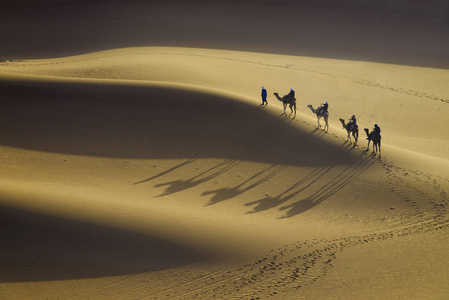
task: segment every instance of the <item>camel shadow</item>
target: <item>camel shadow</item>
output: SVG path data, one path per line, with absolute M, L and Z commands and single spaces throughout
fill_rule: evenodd
M 325 136 L 327 132 L 324 130 L 320 128 L 316 128 L 314 129 L 309 133 L 312 135 L 317 136 L 315 137 L 320 137 Z
M 282 204 L 283 203 L 289 201 L 308 188 L 327 173 L 329 172 L 332 167 L 328 167 L 326 168 L 322 167 L 320 168 L 316 168 L 310 173 L 280 194 L 274 197 L 268 196 L 262 199 L 256 201 L 250 202 L 245 204 L 245 206 L 255 206 L 252 210 L 247 212 L 247 214 L 256 213 L 271 209 Z M 295 190 L 303 185 L 305 185 L 298 190 Z M 310 182 L 307 184 L 305 183 Z
M 368 158 L 365 158 L 360 161 L 349 165 L 317 191 L 309 197 L 280 208 L 281 211 L 286 211 L 285 215 L 279 218 L 287 218 L 295 216 L 305 212 L 313 208 L 322 202 L 326 200 L 348 185 L 352 180 L 363 173 L 376 163 L 375 161 Z
M 214 194 L 206 206 L 214 205 L 223 201 L 234 198 L 247 191 L 256 187 L 265 182 L 269 180 L 286 168 L 285 166 L 279 166 L 273 165 L 263 170 L 262 170 L 243 182 L 231 188 L 223 188 L 215 190 L 210 191 L 206 191 L 201 194 L 204 196 Z M 244 185 L 252 181 L 257 179 L 258 177 L 262 177 L 250 185 L 243 188 Z M 264 175 L 262 174 L 269 172 L 268 174 Z
M 158 184 L 154 187 L 160 187 L 167 186 L 164 192 L 157 197 L 160 197 L 176 193 L 193 187 L 206 182 L 226 172 L 230 169 L 238 165 L 240 162 L 231 159 L 227 159 L 222 162 L 216 165 L 210 169 L 195 176 L 189 179 L 185 180 L 177 180 L 169 182 Z
M 280 218 L 286 218 L 290 217 L 306 212 L 306 211 L 311 209 L 315 206 L 319 204 L 319 202 L 315 201 L 315 199 L 310 198 L 306 198 L 302 200 L 291 205 L 279 208 L 281 209 L 279 210 L 285 210 L 289 209 L 289 211 L 283 216 Z

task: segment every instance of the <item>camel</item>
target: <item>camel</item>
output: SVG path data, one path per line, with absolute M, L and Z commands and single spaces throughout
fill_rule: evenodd
M 307 107 L 315 114 L 316 114 L 318 123 L 317 129 L 321 127 L 320 122 L 320 118 L 323 117 L 325 122 L 325 124 L 324 128 L 326 131 L 327 133 L 329 127 L 328 122 L 329 112 L 327 111 L 323 111 L 321 107 L 317 109 L 314 109 L 312 105 L 308 105 Z
M 282 115 L 288 116 L 287 115 L 286 110 L 286 108 L 289 103 L 289 107 L 291 111 L 291 112 L 289 116 L 294 112 L 294 119 L 296 116 L 296 99 L 288 96 L 289 95 L 286 95 L 281 98 L 278 93 L 274 93 L 274 94 L 278 100 L 282 102 L 283 104 L 284 113 Z M 294 111 L 293 109 L 294 107 Z
M 355 140 L 354 145 L 355 147 L 357 144 L 359 132 L 358 127 L 358 125 L 354 125 L 350 123 L 346 124 L 344 119 L 341 118 L 339 119 L 343 126 L 343 128 L 345 128 L 347 132 L 347 142 L 349 139 L 349 144 L 352 144 L 351 133 Z
M 369 129 L 368 128 L 364 128 L 364 130 L 366 133 L 368 142 L 368 146 L 366 150 L 367 151 L 369 151 L 369 147 L 371 140 L 373 143 L 373 152 L 372 150 L 373 155 L 376 155 L 379 150 L 379 157 L 381 157 L 381 138 L 380 134 L 377 134 L 374 130 L 369 133 Z

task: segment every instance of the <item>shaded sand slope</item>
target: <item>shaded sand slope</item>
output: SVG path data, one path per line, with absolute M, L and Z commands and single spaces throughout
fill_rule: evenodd
M 97 83 L 85 81 L 71 83 L 50 81 L 10 83 L 3 81 L 3 89 L 8 91 L 11 96 L 2 98 L 2 107 L 1 126 L 7 135 L 0 142 L 7 146 L 42 151 L 82 155 L 92 155 L 106 157 L 166 159 L 200 157 L 259 161 L 267 163 L 312 166 L 332 165 L 348 161 L 348 155 L 344 152 L 338 153 L 324 141 L 319 140 L 305 132 L 299 132 L 285 122 L 255 106 L 200 91 L 192 91 L 166 86 Z
M 213 255 L 167 240 L 162 237 L 154 236 L 141 232 L 120 229 L 77 220 L 73 220 L 52 215 L 38 213 L 6 206 L 1 206 L 1 222 L 3 230 L 2 239 L 3 243 L 8 245 L 10 258 L 2 263 L 2 269 L 8 273 L 2 275 L 3 279 L 10 281 L 36 282 L 101 277 L 122 274 L 134 274 L 154 270 L 179 267 L 186 264 L 192 264 L 201 260 L 211 259 Z M 25 263 L 28 270 L 20 270 Z M 17 237 L 22 241 L 17 244 Z

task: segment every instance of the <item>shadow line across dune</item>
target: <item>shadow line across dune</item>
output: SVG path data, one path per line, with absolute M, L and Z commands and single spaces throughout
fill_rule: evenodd
M 117 82 L 113 84 L 107 83 L 74 80 L 69 82 L 33 81 L 5 81 L 0 82 L 0 86 L 4 92 L 0 101 L 0 111 L 1 145 L 25 149 L 65 154 L 102 157 L 145 159 L 172 159 L 217 158 L 241 161 L 256 161 L 270 164 L 314 166 L 329 166 L 348 163 L 353 159 L 354 155 L 308 133 L 304 132 L 267 112 L 238 99 L 199 90 L 198 91 L 164 87 L 160 85 L 151 85 Z

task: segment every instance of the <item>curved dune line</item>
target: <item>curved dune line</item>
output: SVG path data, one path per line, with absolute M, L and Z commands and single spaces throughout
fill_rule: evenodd
M 361 127 L 371 128 L 375 122 L 381 124 L 384 134 L 383 144 L 390 144 L 397 147 L 446 158 L 445 144 L 449 139 L 447 134 L 428 129 L 444 125 L 448 120 L 433 117 L 433 111 L 437 109 L 442 115 L 447 109 L 447 91 L 442 83 L 449 73 L 443 70 L 383 64 L 258 53 L 207 49 L 154 47 L 116 49 L 71 57 L 7 63 L 2 68 L 4 78 L 13 78 L 24 74 L 33 74 L 44 78 L 89 79 L 93 82 L 100 80 L 120 82 L 151 83 L 158 82 L 168 87 L 167 83 L 180 84 L 184 88 L 230 96 L 236 99 L 243 99 L 247 102 L 259 103 L 260 84 L 268 85 L 270 109 L 281 106 L 271 93 L 275 91 L 284 91 L 289 87 L 296 87 L 298 95 L 298 119 L 307 120 L 311 125 L 314 116 L 304 109 L 307 104 L 320 103 L 328 99 L 331 103 L 331 115 L 330 122 L 333 132 L 339 132 L 341 126 L 336 120 L 347 115 L 357 114 Z M 424 125 L 414 120 L 427 120 Z M 413 77 L 409 74 L 420 74 Z M 400 116 L 394 112 L 401 112 Z
M 1 125 L 7 134 L 0 143 L 7 146 L 52 152 L 113 157 L 148 158 L 171 158 L 216 157 L 246 160 L 264 161 L 270 163 L 313 165 L 345 163 L 351 155 L 332 145 L 296 128 L 266 112 L 222 92 L 212 94 L 209 90 L 191 86 L 168 84 L 156 84 L 109 81 L 63 81 L 15 83 L 8 85 L 4 80 L 3 84 L 13 98 L 8 103 L 8 108 L 2 111 Z M 13 112 L 26 106 L 28 108 L 19 114 Z

